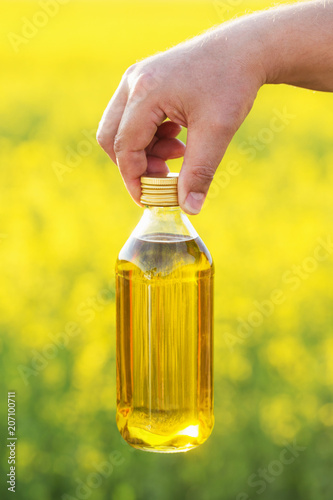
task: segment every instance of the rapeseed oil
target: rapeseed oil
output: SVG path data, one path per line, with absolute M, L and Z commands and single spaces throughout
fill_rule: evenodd
M 117 327 L 117 425 L 122 436 L 133 447 L 148 451 L 169 453 L 189 450 L 203 443 L 211 433 L 214 424 L 213 405 L 213 282 L 214 268 L 211 256 L 187 218 L 177 206 L 156 206 L 147 206 L 139 224 L 121 251 L 116 266 Z

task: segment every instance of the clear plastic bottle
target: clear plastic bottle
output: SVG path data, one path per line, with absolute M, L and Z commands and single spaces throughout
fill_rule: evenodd
M 141 178 L 142 190 L 141 201 L 146 207 L 139 223 L 120 252 L 116 266 L 117 336 L 117 424 L 122 437 L 133 447 L 148 451 L 168 453 L 186 451 L 203 443 L 209 436 L 214 425 L 213 404 L 213 287 L 214 265 L 209 252 L 184 213 L 179 208 L 177 198 L 177 174 L 168 174 L 168 176 L 146 176 Z

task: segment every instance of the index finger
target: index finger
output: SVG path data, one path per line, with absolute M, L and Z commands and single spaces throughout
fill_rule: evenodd
M 99 124 L 96 136 L 96 139 L 98 143 L 109 156 L 116 165 L 116 156 L 114 150 L 114 141 L 128 98 L 128 85 L 125 78 L 123 77 L 119 85 L 108 104 L 103 114 Z
M 134 91 L 129 97 L 123 113 L 115 139 L 114 145 L 114 149 L 118 166 L 125 184 L 132 198 L 138 203 L 140 202 L 141 189 L 140 184 L 140 178 L 147 170 L 147 157 L 145 149 L 151 142 L 158 128 L 166 118 L 164 111 L 150 98 L 146 95 L 142 99 L 142 93 L 139 87 L 139 92 Z

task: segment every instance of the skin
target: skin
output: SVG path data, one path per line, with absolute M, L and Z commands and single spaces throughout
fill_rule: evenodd
M 116 91 L 103 114 L 97 133 L 97 141 L 119 168 L 121 175 L 132 198 L 140 205 L 140 176 L 145 173 L 168 172 L 166 160 L 184 156 L 178 184 L 179 206 L 190 215 L 199 213 L 216 170 L 233 136 L 250 111 L 261 85 L 283 83 L 320 91 L 333 91 L 333 0 L 319 1 L 313 0 L 254 13 L 223 24 L 166 51 L 152 56 L 133 65 L 126 71 Z M 188 131 L 186 146 L 176 138 L 183 127 L 187 127 Z

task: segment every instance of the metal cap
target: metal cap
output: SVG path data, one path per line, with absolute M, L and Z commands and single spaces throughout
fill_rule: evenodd
M 141 177 L 141 189 L 142 191 L 140 200 L 143 205 L 154 206 L 178 206 L 178 192 L 177 188 L 178 182 L 178 173 L 157 174 L 148 174 Z

